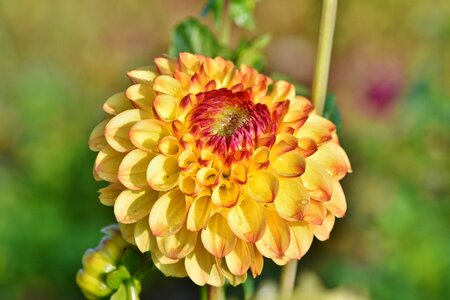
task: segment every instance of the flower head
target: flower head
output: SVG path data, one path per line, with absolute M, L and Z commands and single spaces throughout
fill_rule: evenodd
M 125 92 L 114 95 L 106 101 L 103 108 L 110 115 L 94 129 L 90 138 L 90 148 L 99 152 L 94 166 L 94 176 L 111 184 L 100 190 L 100 201 L 106 205 L 112 205 L 124 238 L 144 252 L 149 251 L 156 266 L 168 276 L 189 277 L 197 284 L 223 285 L 226 278 L 233 285 L 245 281 L 249 268 L 255 277 L 262 272 L 264 256 L 282 265 L 293 259 L 299 259 L 308 251 L 314 236 L 321 240 L 327 239 L 337 217 L 342 217 L 346 210 L 346 201 L 339 182 L 351 168 L 345 152 L 339 145 L 334 124 L 316 114 L 310 101 L 295 94 L 294 86 L 284 81 L 275 81 L 244 65 L 239 68 L 220 57 L 212 58 L 182 52 L 177 59 L 157 58 L 154 66 L 135 70 L 127 73 L 133 84 Z

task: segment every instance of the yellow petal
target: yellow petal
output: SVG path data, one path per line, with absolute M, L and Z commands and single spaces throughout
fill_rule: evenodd
M 217 177 L 217 170 L 213 168 L 209 167 L 204 167 L 199 170 L 196 175 L 198 181 L 203 185 L 207 187 L 211 187 L 216 184 L 218 178 Z
M 318 147 L 314 140 L 308 137 L 303 137 L 298 139 L 298 146 L 297 151 L 300 151 L 303 156 L 305 158 L 311 155 L 317 151 Z
M 332 179 L 330 175 L 326 171 L 324 167 L 318 162 L 307 157 L 306 162 L 306 167 L 305 172 L 301 176 L 301 178 L 305 187 L 309 192 L 312 199 L 320 201 L 326 201 L 330 200 L 332 193 Z
M 197 178 L 192 175 L 182 175 L 180 178 L 178 185 L 180 189 L 184 194 L 193 196 L 194 195 L 199 191 L 199 186 L 196 179 Z
M 128 224 L 118 223 L 121 235 L 126 242 L 133 245 L 137 245 L 136 244 L 134 236 L 135 223 L 131 224 Z
M 122 184 L 118 183 L 113 183 L 104 188 L 99 189 L 98 192 L 100 193 L 99 198 L 100 202 L 104 205 L 109 206 L 113 206 L 118 196 L 125 188 Z
M 256 149 L 256 150 L 253 154 L 252 161 L 253 161 L 258 164 L 263 164 L 267 162 L 268 162 L 269 158 L 270 151 L 268 147 L 260 147 Z
M 290 99 L 289 109 L 288 112 L 283 119 L 284 122 L 297 122 L 303 119 L 306 119 L 313 108 L 312 104 L 309 100 L 305 98 L 300 96 L 297 96 L 293 98 L 295 99 Z
M 244 272 L 244 273 L 240 275 L 236 275 L 231 272 L 226 263 L 221 260 L 219 263 L 217 258 L 216 263 L 218 267 L 219 267 L 225 278 L 232 286 L 236 286 L 246 281 L 247 277 L 247 272 Z
M 139 250 L 143 253 L 150 251 L 151 249 L 155 247 L 155 243 L 156 243 L 155 239 L 151 234 L 150 228 L 148 222 L 148 218 L 143 218 L 135 224 L 134 231 L 134 238 L 137 246 Z M 153 238 L 153 243 L 152 244 L 152 240 Z
M 121 223 L 128 224 L 137 222 L 143 218 L 148 215 L 158 196 L 157 192 L 149 189 L 140 191 L 125 190 L 119 195 L 114 205 L 114 211 L 117 221 Z
M 159 152 L 158 145 L 161 139 L 166 136 L 170 134 L 168 129 L 166 125 L 159 121 L 155 119 L 147 119 L 136 123 L 135 125 L 130 128 L 129 134 L 131 142 L 138 148 L 144 150 L 144 151 Z
M 164 263 L 156 254 L 152 252 L 151 255 L 154 264 L 165 276 L 182 278 L 187 276 L 186 270 L 184 264 L 184 259 L 178 261 L 174 263 L 168 264 Z
M 247 171 L 245 166 L 243 162 L 236 162 L 238 163 L 234 163 L 231 168 L 230 179 L 231 180 L 241 184 L 246 182 L 247 180 Z
M 99 178 L 111 182 L 117 182 L 118 180 L 117 173 L 118 175 L 118 169 L 121 162 L 125 154 L 116 151 L 108 145 L 101 149 L 97 156 L 94 169 Z
M 119 167 L 118 172 L 118 178 L 121 183 L 126 187 L 133 190 L 139 190 L 148 187 L 146 175 L 148 166 L 150 162 L 154 155 L 145 151 L 139 149 L 135 149 L 127 154 L 123 159 Z
M 225 256 L 225 260 L 229 270 L 233 275 L 240 276 L 246 273 L 250 266 L 250 260 L 251 262 L 250 253 L 248 247 L 246 242 L 245 242 L 240 239 L 238 239 L 235 247 L 229 254 Z
M 196 72 L 198 71 L 201 65 L 201 62 L 198 56 L 190 53 L 185 52 L 181 52 L 180 54 L 179 52 L 179 61 L 181 69 L 184 72 L 191 76 Z
M 254 243 L 261 238 L 265 230 L 266 226 L 265 216 L 263 208 L 260 204 L 251 199 L 243 198 L 239 205 L 235 206 L 230 209 L 228 216 L 228 223 L 233 233 L 241 239 L 246 241 L 250 243 Z
M 287 133 L 281 133 L 276 136 L 276 142 L 270 150 L 270 154 L 269 157 L 271 161 L 273 161 L 280 156 L 285 153 L 292 151 L 296 149 L 298 145 L 298 139 L 292 135 Z
M 250 264 L 250 268 L 252 273 L 253 278 L 254 278 L 261 274 L 263 269 L 264 261 L 262 254 L 256 249 L 254 244 L 248 244 L 248 247 L 250 255 L 251 260 Z
M 124 111 L 133 109 L 133 106 L 132 106 L 130 101 L 126 96 L 124 92 L 120 92 L 113 95 L 109 98 L 107 99 L 103 105 L 103 110 L 107 113 L 112 115 L 116 115 Z
M 270 209 L 265 209 L 266 217 L 266 229 L 263 236 L 255 244 L 260 253 L 264 256 L 268 258 L 278 258 L 284 255 L 284 253 L 288 247 L 290 242 L 290 230 L 288 225 L 274 210 Z
M 158 72 L 162 74 L 172 74 L 175 70 L 177 66 L 177 61 L 163 57 L 159 57 L 154 59 Z
M 181 169 L 188 172 L 193 172 L 197 170 L 198 166 L 198 162 L 195 154 L 191 151 L 186 150 L 186 151 L 181 152 L 179 156 L 178 157 L 178 164 Z
M 322 223 L 326 216 L 327 212 L 324 202 L 320 201 L 310 200 L 310 203 L 305 213 L 303 220 L 309 223 L 310 223 L 318 225 L 322 224 Z
M 210 273 L 210 275 L 207 282 L 208 285 L 219 287 L 223 286 L 225 283 L 225 278 L 223 273 L 219 266 L 218 267 L 217 263 L 214 263 L 212 266 Z
M 167 122 L 175 120 L 178 117 L 179 111 L 178 101 L 173 96 L 162 94 L 163 95 L 158 95 L 155 99 L 153 103 L 153 108 L 155 112 L 160 119 Z
M 303 219 L 305 212 L 310 201 L 308 191 L 304 187 L 300 179 L 296 178 L 280 178 L 279 181 L 280 187 L 280 191 L 274 201 L 274 206 L 279 215 L 286 220 L 291 221 L 297 221 Z
M 161 139 L 158 145 L 158 150 L 163 154 L 167 156 L 173 156 L 178 154 L 180 150 L 180 147 L 178 139 L 172 136 L 166 136 Z
M 127 72 L 127 74 L 130 79 L 133 83 L 151 83 L 154 79 L 157 76 L 156 71 L 154 66 L 144 66 L 146 67 L 141 67 L 131 71 Z
M 166 75 L 162 75 L 157 77 L 156 77 L 154 81 L 153 88 L 156 91 L 163 94 L 172 96 L 177 98 L 181 96 L 182 90 L 182 88 L 179 82 L 174 78 L 170 76 Z
M 163 255 L 169 258 L 174 259 L 180 259 L 185 257 L 194 250 L 196 244 L 197 238 L 197 233 L 190 231 L 183 227 L 176 234 L 165 237 L 156 237 L 157 244 L 159 249 Z
M 329 201 L 325 202 L 325 207 L 338 218 L 342 218 L 345 214 L 347 209 L 347 205 L 345 195 L 341 186 L 339 182 L 337 181 L 333 181 L 333 190 L 331 198 Z
M 182 89 L 186 91 L 189 91 L 190 89 L 191 81 L 191 77 L 185 73 L 183 72 L 175 72 L 173 75 L 173 76 L 180 84 Z M 191 97 L 195 97 L 195 95 L 191 94 L 189 94 L 182 98 L 189 97 L 187 98 L 186 98 L 186 102 L 183 103 L 187 104 L 183 106 L 180 108 L 185 109 L 187 108 L 191 105 L 189 105 Z
M 265 170 L 253 172 L 248 175 L 247 188 L 249 196 L 254 200 L 258 202 L 267 203 L 273 202 L 279 190 L 279 184 L 278 180 L 272 172 Z
M 305 160 L 300 152 L 294 151 L 290 151 L 279 156 L 273 161 L 271 161 L 271 166 L 281 175 L 287 177 L 295 177 L 299 176 L 304 173 L 305 169 Z
M 328 239 L 329 239 L 330 233 L 334 225 L 335 221 L 335 217 L 332 213 L 328 212 L 327 215 L 323 221 L 321 225 L 312 225 L 312 227 L 314 234 L 320 241 L 324 241 Z
M 189 276 L 194 283 L 201 286 L 205 285 L 208 280 L 210 276 L 211 270 L 215 261 L 214 257 L 205 249 L 200 240 L 196 244 L 196 249 L 186 256 L 185 261 L 185 268 Z
M 155 257 L 161 265 L 162 264 L 167 265 L 174 264 L 180 261 L 180 259 L 172 259 L 165 256 L 162 253 L 156 245 L 156 249 L 152 251 L 152 258 Z M 155 241 L 156 243 L 156 239 L 155 237 Z M 154 257 L 153 255 L 154 253 Z
M 105 136 L 107 141 L 109 145 L 117 151 L 122 152 L 128 152 L 136 147 L 131 143 L 129 136 L 130 128 L 137 122 L 150 117 L 148 113 L 142 110 L 136 109 L 128 110 L 121 113 L 112 118 L 108 123 L 105 128 Z
M 222 207 L 231 207 L 235 205 L 238 199 L 239 195 L 239 185 L 233 182 L 224 180 L 223 182 L 216 186 L 213 190 L 211 198 L 212 202 L 217 206 Z
M 332 136 L 331 137 L 331 132 L 324 126 L 321 124 L 314 122 L 307 123 L 302 126 L 295 132 L 295 136 L 298 138 L 302 138 L 306 137 L 310 138 L 315 141 L 316 144 L 320 145 L 327 142 L 331 140 Z
M 152 108 L 153 102 L 155 98 L 155 93 L 151 84 L 136 84 L 131 86 L 126 90 L 126 94 L 127 98 L 131 100 L 134 105 L 135 106 L 150 113 L 153 118 Z
M 187 228 L 192 231 L 198 231 L 206 227 L 208 221 L 210 216 L 211 206 L 211 200 L 210 196 L 201 196 L 194 200 L 194 201 L 190 207 L 186 222 Z
M 314 238 L 313 231 L 310 225 L 311 224 L 302 221 L 298 222 L 294 222 L 290 223 L 291 235 L 290 243 L 288 248 L 285 253 L 285 255 L 293 259 L 300 259 L 306 254 L 310 247 Z
M 90 135 L 89 140 L 89 146 L 90 150 L 95 151 L 99 151 L 106 145 L 107 145 L 106 139 L 104 135 L 104 132 L 106 125 L 110 120 L 110 118 L 108 118 L 99 123 L 93 130 Z
M 163 155 L 158 155 L 152 159 L 149 165 L 147 171 L 147 178 L 149 186 L 155 190 L 160 191 L 168 191 L 176 186 L 180 174 L 180 170 L 178 166 L 177 157 L 167 157 Z
M 277 102 L 282 101 L 288 99 L 294 99 L 295 95 L 295 89 L 294 85 L 282 80 L 275 82 L 273 86 L 273 90 L 271 94 L 271 97 L 273 102 Z
M 182 227 L 186 218 L 187 205 L 185 197 L 181 191 L 177 189 L 168 192 L 164 194 L 157 200 L 150 213 L 149 220 L 150 227 L 154 236 L 167 236 L 177 233 Z
M 236 237 L 230 229 L 228 225 L 227 221 L 221 214 L 217 213 L 210 218 L 206 228 L 202 230 L 201 237 L 202 242 L 205 248 L 212 254 L 216 257 L 221 258 L 231 252 L 234 248 L 236 244 Z
M 319 162 L 326 168 L 327 172 L 337 180 L 342 179 L 351 169 L 349 161 L 347 156 L 344 150 L 338 145 L 332 142 L 329 142 L 319 147 L 318 149 L 310 158 L 315 160 Z
M 287 257 L 289 256 L 284 255 L 278 258 L 272 258 L 272 262 L 273 261 L 279 266 L 283 266 L 287 264 L 291 259 L 291 258 Z

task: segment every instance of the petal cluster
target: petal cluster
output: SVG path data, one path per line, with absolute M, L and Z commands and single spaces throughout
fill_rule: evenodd
M 275 81 L 244 65 L 240 67 L 219 57 L 211 58 L 182 52 L 177 59 L 160 57 L 155 59 L 155 65 L 128 72 L 132 84 L 125 92 L 116 94 L 106 100 L 103 109 L 108 115 L 92 132 L 89 143 L 91 149 L 98 152 L 94 170 L 95 179 L 109 181 L 108 186 L 100 190 L 100 202 L 114 207 L 114 212 L 124 238 L 143 252 L 149 251 L 156 266 L 167 276 L 189 277 L 199 285 L 207 284 L 221 287 L 227 279 L 233 286 L 245 281 L 249 270 L 254 277 L 262 273 L 264 257 L 282 265 L 293 259 L 300 259 L 308 250 L 315 235 L 320 241 L 328 238 L 336 217 L 343 217 L 346 210 L 345 197 L 339 182 L 351 169 L 347 155 L 339 144 L 334 124 L 316 114 L 310 100 L 296 95 L 294 85 L 284 81 Z

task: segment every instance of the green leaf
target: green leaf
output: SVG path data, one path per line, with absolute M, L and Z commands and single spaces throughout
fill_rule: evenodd
M 324 110 L 323 117 L 324 117 L 333 122 L 338 128 L 339 130 L 341 123 L 341 118 L 336 99 L 336 96 L 333 94 L 328 94 L 326 97 Z
M 133 274 L 139 269 L 143 262 L 145 258 L 145 256 L 141 253 L 134 249 L 130 247 L 128 247 L 122 256 L 121 266 L 122 264 L 130 274 Z
M 222 22 L 222 18 L 224 6 L 224 0 L 208 0 L 201 13 L 202 16 L 206 16 L 207 14 L 211 12 L 213 16 L 214 24 L 215 24 L 217 28 Z
M 254 29 L 255 23 L 253 13 L 255 6 L 256 0 L 231 0 L 229 13 L 231 18 L 235 24 L 243 28 L 250 30 Z
M 117 289 L 122 283 L 125 280 L 130 278 L 131 277 L 129 272 L 128 271 L 124 266 L 120 266 L 118 269 L 112 272 L 107 274 L 106 279 L 107 286 L 113 289 Z
M 237 65 L 245 64 L 254 68 L 260 71 L 265 67 L 266 61 L 264 54 L 262 50 L 267 46 L 271 39 L 271 37 L 268 33 L 255 38 L 249 41 L 245 39 L 241 40 L 235 52 L 235 58 L 234 60 Z
M 121 283 L 119 287 L 115 293 L 111 296 L 110 300 L 127 300 L 127 291 L 126 287 L 124 283 Z
M 169 55 L 176 57 L 181 52 L 187 52 L 204 55 L 210 57 L 221 56 L 226 58 L 230 57 L 230 49 L 227 48 L 220 45 L 217 39 L 210 29 L 195 18 L 189 18 L 176 26 L 172 34 L 172 44 L 169 50 Z

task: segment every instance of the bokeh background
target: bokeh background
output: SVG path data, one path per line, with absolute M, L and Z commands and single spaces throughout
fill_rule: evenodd
M 199 0 L 71 0 L 0 0 L 0 299 L 83 299 L 74 281 L 84 249 L 96 246 L 101 235 L 98 229 L 115 221 L 110 207 L 101 206 L 95 192 L 105 184 L 95 182 L 91 174 L 95 153 L 88 151 L 87 142 L 90 131 L 102 118 L 101 104 L 107 97 L 126 88 L 128 84 L 125 72 L 135 67 L 149 64 L 153 58 L 167 52 L 172 27 L 187 16 L 198 16 L 204 2 Z M 343 180 L 349 207 L 347 216 L 337 222 L 330 240 L 325 242 L 315 241 L 311 250 L 300 262 L 299 273 L 308 275 L 312 271 L 325 289 L 348 288 L 358 294 L 375 299 L 450 299 L 450 293 L 450 134 L 450 2 L 445 0 L 361 0 L 357 1 L 340 1 L 329 90 L 337 95 L 342 121 L 339 134 L 344 148 L 348 151 L 355 172 Z M 284 73 L 307 85 L 311 83 L 321 0 L 262 0 L 256 8 L 256 32 L 233 31 L 235 35 L 271 32 L 273 39 L 266 51 L 268 62 L 267 71 Z M 156 273 L 144 288 L 144 299 L 198 299 L 197 288 L 187 280 L 176 279 L 166 280 Z M 277 268 L 268 263 L 266 278 L 278 279 Z

